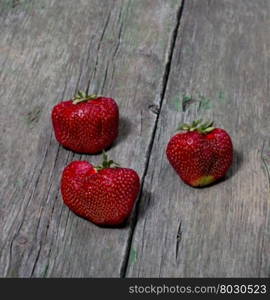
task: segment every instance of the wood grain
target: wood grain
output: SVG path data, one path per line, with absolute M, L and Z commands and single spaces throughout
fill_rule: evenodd
M 173 54 L 167 88 L 158 120 L 158 125 L 139 208 L 140 217 L 136 226 L 131 246 L 136 252 L 136 261 L 130 257 L 126 276 L 133 277 L 270 277 L 270 226 L 269 159 L 270 125 L 269 114 L 270 110 L 269 91 L 269 59 L 270 51 L 269 22 L 270 5 L 269 1 L 235 0 L 217 1 L 191 0 L 185 2 L 181 21 Z M 215 118 L 217 127 L 225 128 L 232 136 L 235 152 L 233 165 L 226 179 L 211 187 L 195 189 L 182 183 L 167 161 L 165 154 L 166 144 L 175 131 L 179 123 L 199 118 Z M 191 95 L 197 100 L 183 106 L 180 101 L 185 94 Z
M 118 277 L 123 275 L 130 246 L 130 240 L 137 214 L 123 228 L 109 229 L 100 228 L 76 216 L 63 205 L 59 189 L 59 183 L 62 170 L 71 160 L 82 159 L 97 163 L 101 156 L 81 156 L 59 147 L 53 135 L 50 119 L 50 112 L 54 104 L 61 100 L 71 98 L 78 89 L 114 97 L 119 104 L 121 116 L 120 137 L 109 152 L 110 156 L 124 166 L 134 168 L 142 178 L 145 172 L 165 83 L 175 29 L 178 23 L 178 18 L 181 1 L 122 0 L 80 0 L 75 2 L 71 0 L 25 1 L 0 1 L 0 61 L 1 103 L 0 118 L 1 132 L 0 155 L 1 164 L 0 183 L 1 198 L 0 205 L 0 277 Z

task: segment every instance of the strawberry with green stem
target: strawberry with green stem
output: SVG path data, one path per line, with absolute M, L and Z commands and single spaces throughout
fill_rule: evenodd
M 167 146 L 166 152 L 168 160 L 183 181 L 188 184 L 195 187 L 202 186 L 206 186 L 224 177 L 226 174 L 232 163 L 233 157 L 233 147 L 231 139 L 228 133 L 223 129 L 214 127 L 213 122 L 209 122 L 203 123 L 201 119 L 188 124 L 184 124 L 178 129 L 186 131 L 178 133 L 171 138 Z
M 92 154 L 98 153 L 107 148 L 110 147 L 118 135 L 119 119 L 119 111 L 117 103 L 111 98 L 94 95 L 90 95 L 79 91 L 73 99 L 68 101 L 63 101 L 54 106 L 52 113 L 52 121 L 56 139 L 62 145 L 67 148 L 76 152 Z
M 64 203 L 75 213 L 98 225 L 117 225 L 121 224 L 127 219 L 131 212 L 140 189 L 140 180 L 138 175 L 134 170 L 126 168 L 122 168 L 112 160 L 108 160 L 107 154 L 103 153 L 103 160 L 102 164 L 96 167 L 86 161 L 76 161 L 72 162 L 64 169 L 61 181 L 61 191 Z

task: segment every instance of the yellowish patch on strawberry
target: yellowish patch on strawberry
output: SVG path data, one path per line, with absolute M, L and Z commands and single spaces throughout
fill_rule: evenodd
M 206 186 L 214 182 L 215 180 L 214 176 L 208 175 L 210 176 L 203 176 L 196 180 L 192 182 L 192 186 L 197 187 L 202 186 Z

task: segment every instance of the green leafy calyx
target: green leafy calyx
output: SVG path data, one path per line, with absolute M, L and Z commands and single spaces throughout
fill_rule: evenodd
M 77 93 L 72 100 L 73 100 L 72 104 L 77 104 L 82 102 L 86 102 L 90 100 L 94 100 L 100 97 L 100 96 L 94 94 L 88 95 L 87 93 L 80 91 L 77 92 Z
M 187 123 L 182 124 L 178 129 L 179 130 L 183 130 L 191 132 L 193 131 L 197 131 L 203 134 L 205 134 L 209 133 L 215 129 L 213 121 L 208 121 L 204 123 L 203 122 L 202 120 L 197 120 L 195 121 L 194 121 L 190 124 L 185 124 Z
M 102 164 L 99 165 L 94 168 L 98 171 L 109 168 L 113 168 L 120 167 L 120 165 L 112 160 L 110 160 L 108 159 L 108 155 L 106 154 L 104 150 L 103 151 L 103 160 Z

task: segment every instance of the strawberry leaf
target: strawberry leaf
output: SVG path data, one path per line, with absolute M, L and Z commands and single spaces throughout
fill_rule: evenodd
M 207 121 L 203 123 L 203 122 L 201 119 L 193 121 L 191 124 L 183 123 L 179 128 L 179 130 L 183 130 L 191 132 L 196 131 L 197 131 L 203 134 L 206 134 L 210 132 L 216 128 L 213 126 L 214 122 L 212 121 Z
M 103 158 L 102 164 L 95 167 L 96 170 L 98 171 L 109 168 L 113 168 L 120 167 L 120 165 L 112 160 L 108 160 L 108 156 L 104 150 L 103 150 L 102 154 Z
M 100 97 L 99 95 L 92 94 L 88 95 L 87 93 L 82 91 L 78 91 L 75 95 L 73 99 L 72 98 L 73 102 L 71 103 L 76 104 L 83 102 L 86 102 L 92 100 L 94 100 Z

